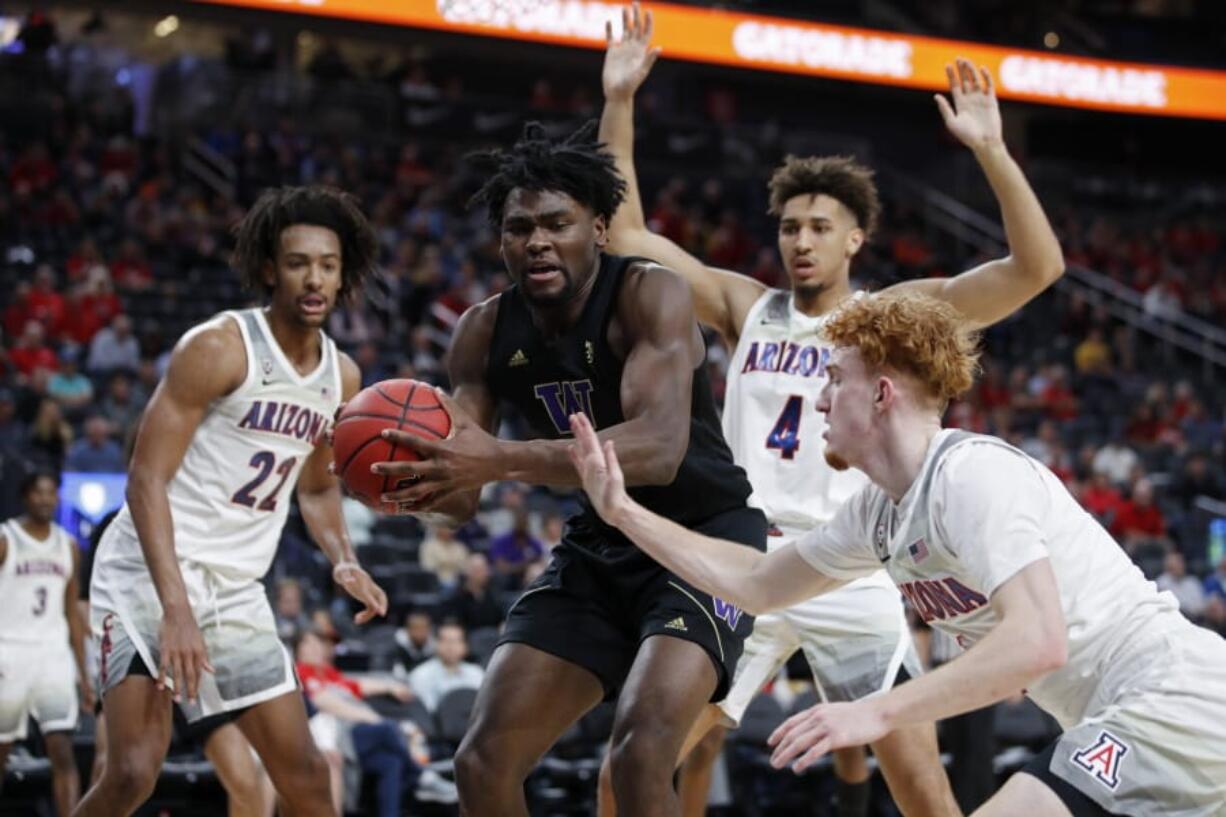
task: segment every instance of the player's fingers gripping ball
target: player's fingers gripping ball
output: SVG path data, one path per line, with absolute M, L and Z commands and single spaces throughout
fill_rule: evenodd
M 452 419 L 431 386 L 411 379 L 396 379 L 377 383 L 363 390 L 347 403 L 337 419 L 333 431 L 334 471 L 340 478 L 348 493 L 373 509 L 388 513 L 397 513 L 396 503 L 382 502 L 381 495 L 409 486 L 407 478 L 371 473 L 371 466 L 377 462 L 415 461 L 421 459 L 412 449 L 381 437 L 385 429 L 399 430 L 431 440 L 443 440 L 451 433 Z

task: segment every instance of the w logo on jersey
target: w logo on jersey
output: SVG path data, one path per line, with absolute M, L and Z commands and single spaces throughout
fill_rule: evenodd
M 545 383 L 537 385 L 534 390 L 534 394 L 543 404 L 552 422 L 560 435 L 570 435 L 569 418 L 572 414 L 583 413 L 594 422 L 594 414 L 592 410 L 591 395 L 593 388 L 591 381 L 586 380 Z
M 742 615 L 742 610 L 735 606 L 726 602 L 718 597 L 712 597 L 716 616 L 726 622 L 731 629 L 735 631 Z
M 1100 782 L 1113 791 L 1119 786 L 1119 768 L 1121 760 L 1129 751 L 1129 747 L 1110 733 L 1104 730 L 1100 734 L 1095 743 L 1074 753 L 1071 759 L 1078 767 L 1091 774 Z

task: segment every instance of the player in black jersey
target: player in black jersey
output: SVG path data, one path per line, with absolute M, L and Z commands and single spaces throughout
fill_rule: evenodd
M 513 286 L 463 314 L 448 357 L 455 435 L 435 444 L 393 431 L 388 436 L 425 457 L 418 463 L 382 463 L 375 469 L 414 483 L 385 497 L 414 512 L 463 519 L 474 514 L 482 484 L 505 479 L 577 488 L 581 483 L 568 456 L 569 414 L 582 411 L 619 450 L 634 497 L 657 512 L 694 530 L 713 531 L 760 549 L 765 544 L 766 518 L 745 504 L 751 488 L 723 440 L 705 369 L 705 347 L 686 282 L 653 262 L 603 254 L 609 220 L 623 197 L 625 185 L 589 125 L 559 143 L 547 140 L 540 125 L 529 125 L 514 148 L 476 156 L 492 173 L 475 200 L 488 208 Z M 628 815 L 674 815 L 679 811 L 671 780 L 674 761 L 691 724 L 707 702 L 723 696 L 752 621 L 738 609 L 702 592 L 659 566 L 592 511 L 585 499 L 545 573 L 515 602 L 477 701 L 471 726 L 455 758 L 462 810 L 469 815 L 527 815 L 522 783 L 535 764 L 565 730 L 601 700 L 618 698 L 611 755 L 616 797 Z M 516 405 L 540 439 L 524 443 L 492 437 L 499 401 Z

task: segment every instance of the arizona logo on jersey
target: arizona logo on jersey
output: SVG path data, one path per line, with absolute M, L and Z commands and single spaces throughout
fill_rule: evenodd
M 1120 763 L 1130 750 L 1126 744 L 1104 729 L 1096 741 L 1091 745 L 1076 751 L 1072 756 L 1073 763 L 1083 770 L 1093 775 L 1095 779 L 1113 791 L 1117 789 L 1120 783 L 1119 774 Z

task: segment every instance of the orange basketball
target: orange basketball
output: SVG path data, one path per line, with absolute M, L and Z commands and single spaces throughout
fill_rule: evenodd
M 409 486 L 407 479 L 375 474 L 370 471 L 372 463 L 419 460 L 415 451 L 380 437 L 384 429 L 396 429 L 432 440 L 445 439 L 451 431 L 452 420 L 431 386 L 411 379 L 397 379 L 379 382 L 363 390 L 348 402 L 338 418 L 333 431 L 334 471 L 341 479 L 348 493 L 371 508 L 388 513 L 398 512 L 395 504 L 381 502 L 381 494 Z

